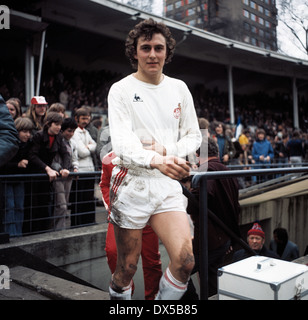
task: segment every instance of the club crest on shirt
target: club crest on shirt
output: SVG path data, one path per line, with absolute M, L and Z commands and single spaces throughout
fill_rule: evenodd
M 181 115 L 181 104 L 179 103 L 177 108 L 174 109 L 173 114 L 176 119 L 179 119 Z

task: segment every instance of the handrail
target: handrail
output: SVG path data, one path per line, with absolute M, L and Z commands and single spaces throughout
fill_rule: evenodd
M 17 178 L 36 178 L 43 177 L 47 178 L 49 176 L 45 173 L 30 173 L 28 174 L 0 174 L 0 179 Z M 70 171 L 69 176 L 75 177 L 80 176 L 101 176 L 101 171 L 91 171 L 87 172 L 71 172 Z M 60 174 L 59 178 L 61 176 Z
M 207 179 L 219 179 L 243 176 L 250 176 L 271 174 L 288 173 L 308 173 L 308 167 L 294 167 L 292 168 L 280 168 L 245 170 L 232 170 L 222 171 L 200 172 L 192 172 L 193 177 L 192 182 L 192 187 L 200 187 L 199 206 L 199 217 L 200 231 L 199 238 L 200 252 L 203 252 L 200 255 L 200 264 L 199 268 L 200 280 L 200 300 L 208 300 L 208 245 L 207 247 L 208 240 L 208 220 L 207 197 Z

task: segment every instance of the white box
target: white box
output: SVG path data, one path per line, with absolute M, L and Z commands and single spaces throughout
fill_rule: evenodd
M 304 265 L 266 257 L 262 256 L 254 256 L 223 267 L 218 270 L 218 300 L 288 300 L 295 299 L 308 300 L 308 267 Z

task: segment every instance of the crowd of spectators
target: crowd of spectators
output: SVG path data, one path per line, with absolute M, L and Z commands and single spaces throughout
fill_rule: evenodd
M 288 95 L 276 94 L 275 98 L 263 93 L 259 93 L 252 95 L 235 95 L 235 117 L 239 119 L 243 129 L 238 134 L 236 125 L 230 125 L 230 116 L 228 106 L 228 94 L 215 89 L 211 90 L 202 85 L 196 85 L 191 91 L 193 95 L 201 129 L 208 129 L 209 135 L 215 138 L 218 144 L 220 152 L 220 161 L 227 165 L 247 165 L 263 163 L 298 163 L 308 161 L 308 133 L 307 129 L 308 117 L 304 111 L 307 107 L 308 102 L 303 99 L 299 99 L 301 128 L 293 128 L 292 103 Z M 63 106 L 67 117 L 74 119 L 78 109 L 85 106 L 92 112 L 92 121 L 85 127 L 97 145 L 97 150 L 91 154 L 95 172 L 101 169 L 101 151 L 109 152 L 110 142 L 101 132 L 108 130 L 108 123 L 102 121 L 102 115 L 108 118 L 107 96 L 110 86 L 120 75 L 106 71 L 85 71 L 81 72 L 61 66 L 59 62 L 53 64 L 47 61 L 44 66 L 44 74 L 41 85 L 41 94 L 46 100 L 49 106 L 59 104 Z M 39 108 L 44 113 L 42 117 L 34 114 L 33 105 L 26 106 L 22 75 L 12 69 L 10 73 L 2 68 L 0 72 L 4 80 L 0 85 L 0 93 L 6 101 L 9 110 L 14 120 L 18 118 L 27 117 L 31 119 L 35 130 L 32 135 L 43 128 L 47 110 Z M 239 179 L 240 189 L 257 182 L 253 179 Z M 257 153 L 264 148 L 261 140 L 265 140 L 268 151 L 267 155 Z M 78 191 L 78 187 L 73 182 L 73 189 Z M 91 208 L 91 212 L 95 212 L 95 208 Z M 79 181 L 79 188 L 83 182 Z M 96 218 L 91 219 L 92 224 Z M 260 138 L 262 132 L 264 138 Z M 76 193 L 82 195 L 82 191 Z

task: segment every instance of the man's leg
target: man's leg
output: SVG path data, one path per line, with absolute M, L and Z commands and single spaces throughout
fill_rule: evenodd
M 162 300 L 169 299 L 173 300 L 180 299 L 187 289 L 187 283 L 190 277 L 190 274 L 194 266 L 194 258 L 192 248 L 192 244 L 189 224 L 186 212 L 166 212 L 158 214 L 152 216 L 150 220 L 151 226 L 163 243 L 169 255 L 170 262 L 168 267 L 160 281 L 160 286 L 158 294 L 156 298 Z
M 131 299 L 131 287 L 132 279 L 137 269 L 137 266 L 141 250 L 142 240 L 142 229 L 132 230 L 134 229 L 124 229 L 114 225 L 114 229 L 116 242 L 117 246 L 117 265 L 114 273 L 111 280 L 109 291 L 111 299 L 123 300 L 127 300 Z

